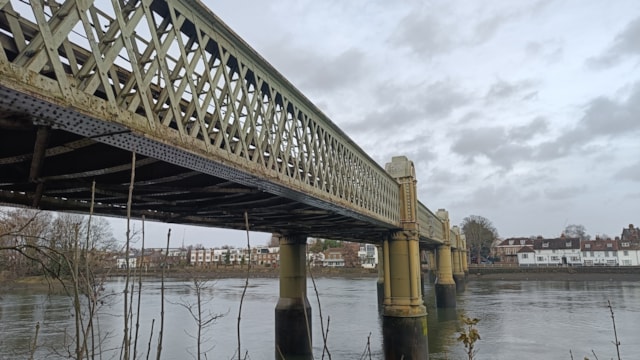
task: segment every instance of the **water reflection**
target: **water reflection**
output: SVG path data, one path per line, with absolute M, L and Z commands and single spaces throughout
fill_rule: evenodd
M 596 350 L 600 358 L 616 357 L 612 341 L 612 323 L 606 300 L 612 300 L 623 358 L 632 358 L 640 353 L 640 344 L 635 337 L 640 319 L 640 283 L 633 282 L 501 281 L 472 281 L 467 284 L 466 291 L 457 296 L 457 309 L 436 309 L 433 284 L 425 284 L 425 302 L 428 314 L 429 350 L 431 360 L 465 358 L 464 349 L 456 340 L 459 329 L 459 317 L 463 314 L 481 319 L 478 326 L 482 339 L 478 344 L 477 360 L 527 358 L 535 354 L 535 358 L 567 358 L 570 349 L 576 359 L 591 355 L 591 349 Z M 64 296 L 17 290 L 1 295 L 0 304 L 0 359 L 26 359 L 34 336 L 36 322 L 41 324 L 36 358 L 66 358 L 65 333 L 72 334 L 74 319 L 70 300 Z M 316 279 L 326 328 L 329 317 L 329 348 L 334 359 L 357 359 L 370 348 L 374 359 L 382 359 L 382 334 L 376 294 L 376 279 Z M 243 352 L 248 351 L 252 359 L 273 359 L 274 310 L 278 297 L 278 279 L 251 279 L 243 307 L 241 334 Z M 209 330 L 207 348 L 214 347 L 207 358 L 226 359 L 233 357 L 237 347 L 236 331 L 238 306 L 244 279 L 219 279 L 210 283 L 211 287 L 205 290 L 207 299 L 212 299 L 206 310 L 215 313 L 227 313 Z M 183 307 L 175 303 L 194 300 L 194 295 L 191 282 L 173 281 L 167 284 L 164 347 L 163 358 L 190 358 L 195 346 L 194 340 L 185 333 L 195 330 L 193 320 Z M 117 279 L 107 284 L 99 324 L 105 358 L 118 355 L 122 334 L 123 281 Z M 143 284 L 139 348 L 146 347 L 151 331 L 151 323 L 155 321 L 151 358 L 155 356 L 160 308 L 160 282 L 148 279 Z M 312 305 L 314 350 L 316 357 L 321 358 L 322 346 L 318 304 L 313 287 L 309 284 L 309 300 Z

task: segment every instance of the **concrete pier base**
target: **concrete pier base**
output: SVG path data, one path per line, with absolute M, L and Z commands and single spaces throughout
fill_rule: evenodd
M 456 308 L 456 284 L 435 284 L 436 300 L 436 304 L 438 308 Z
M 378 280 L 376 284 L 377 288 L 377 292 L 378 308 L 379 313 L 382 313 L 383 308 L 384 304 L 384 282 Z
M 275 340 L 276 344 L 275 357 L 278 360 L 306 360 L 313 359 L 312 351 L 311 326 L 311 307 L 307 299 L 285 299 L 281 298 L 278 302 L 275 312 L 275 325 L 276 329 Z
M 424 316 L 414 317 L 403 317 L 383 316 L 383 348 L 385 360 L 407 360 L 428 359 L 427 318 L 426 313 Z
M 456 290 L 457 292 L 461 292 L 465 291 L 466 287 L 466 279 L 464 275 L 464 273 L 456 274 L 454 272 L 453 277 L 454 281 L 456 285 Z
M 312 344 L 312 322 L 311 307 L 307 299 L 306 286 L 306 237 L 300 236 L 285 236 L 278 234 L 273 235 L 279 237 L 280 247 L 280 296 L 275 311 L 275 360 L 304 360 L 313 359 Z

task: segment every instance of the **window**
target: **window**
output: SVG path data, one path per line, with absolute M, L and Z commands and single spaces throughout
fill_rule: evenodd
M 617 251 L 612 251 L 612 256 L 615 257 L 617 256 Z
M 543 244 L 542 242 L 542 246 L 543 248 L 547 248 L 549 247 L 549 243 L 548 242 L 544 242 Z
M 528 259 L 528 254 L 527 253 L 523 253 L 522 256 L 523 259 Z
M 588 249 L 591 248 L 591 244 L 587 243 L 586 242 L 584 246 L 586 246 L 584 247 Z
M 585 250 L 583 253 L 583 257 L 587 257 L 587 253 Z
M 552 253 L 556 253 L 557 251 L 558 250 L 554 249 L 553 248 Z
M 559 257 L 557 256 L 551 256 L 551 261 L 559 261 Z
M 609 251 L 605 251 L 604 255 L 606 256 L 604 257 L 609 257 Z
M 624 256 L 628 256 L 629 254 L 630 253 L 626 250 L 624 251 L 623 252 Z
M 542 256 L 538 256 L 537 259 L 537 261 L 542 262 L 546 261 L 544 260 L 546 259 Z
M 629 247 L 630 245 L 630 243 L 628 242 L 622 242 L 621 245 L 623 247 Z
M 590 257 L 594 257 L 594 253 L 592 250 L 590 253 Z
M 606 246 L 608 248 L 612 248 L 612 244 L 611 243 L 607 243 Z
M 572 247 L 572 243 L 573 242 L 569 241 L 565 243 L 565 245 L 567 248 L 571 248 Z

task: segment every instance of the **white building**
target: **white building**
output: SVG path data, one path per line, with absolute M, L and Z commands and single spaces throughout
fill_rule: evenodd
M 622 266 L 640 266 L 640 243 L 623 240 L 621 240 L 619 245 L 618 256 L 618 264 Z
M 363 268 L 367 268 L 371 269 L 376 268 L 378 261 L 378 254 L 376 246 L 372 244 L 361 244 L 358 252 L 358 256 L 360 263 Z
M 536 265 L 536 253 L 534 249 L 532 247 L 528 246 L 523 246 L 517 253 L 517 260 L 519 265 L 522 266 L 529 266 Z
M 568 265 L 575 266 L 582 265 L 580 241 L 578 238 L 570 238 L 560 237 L 562 238 L 548 239 L 539 238 L 534 240 L 533 245 L 533 249 L 535 252 L 535 265 L 542 266 L 563 266 Z
M 584 266 L 616 266 L 619 264 L 618 253 L 618 241 L 609 239 L 598 239 L 590 241 L 583 241 L 581 246 L 583 262 Z
M 126 269 L 127 259 L 124 257 L 117 257 L 116 260 L 116 265 L 118 269 Z M 133 254 L 132 253 L 129 257 L 128 261 L 129 265 L 129 268 L 132 269 L 136 268 L 137 264 L 137 257 Z

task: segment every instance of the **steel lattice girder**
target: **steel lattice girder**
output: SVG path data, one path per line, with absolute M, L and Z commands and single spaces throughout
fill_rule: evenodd
M 199 1 L 113 0 L 109 3 L 86 0 L 55 2 L 32 1 L 30 6 L 18 1 L 0 0 L 0 86 L 2 110 L 30 114 L 36 123 L 62 129 L 111 145 L 222 178 L 388 228 L 400 228 L 398 183 L 377 164 L 306 98 Z M 421 235 L 427 238 L 441 238 L 436 225 L 440 221 L 425 207 L 420 205 L 418 220 L 421 224 Z

